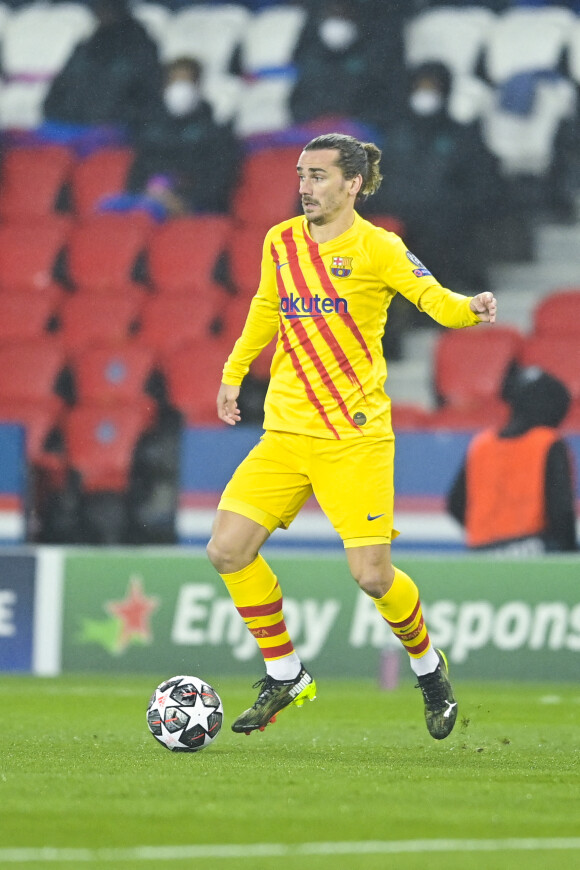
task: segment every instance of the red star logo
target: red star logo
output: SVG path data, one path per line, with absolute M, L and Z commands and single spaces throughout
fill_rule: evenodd
M 150 623 L 150 617 L 159 605 L 159 600 L 156 596 L 147 597 L 144 593 L 141 577 L 133 576 L 129 580 L 126 598 L 121 601 L 110 601 L 105 604 L 105 609 L 113 616 L 121 619 L 121 629 L 117 644 L 117 652 L 123 652 L 134 637 L 148 643 L 152 638 Z

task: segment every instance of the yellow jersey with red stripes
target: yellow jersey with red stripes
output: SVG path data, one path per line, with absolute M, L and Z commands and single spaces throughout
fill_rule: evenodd
M 399 236 L 375 226 L 355 212 L 352 227 L 329 242 L 318 244 L 311 237 L 305 217 L 298 216 L 270 228 L 264 241 L 259 287 L 250 304 L 245 326 L 223 369 L 224 384 L 240 385 L 252 362 L 277 333 L 277 341 L 265 403 L 265 429 L 306 434 L 327 438 L 387 437 L 391 434 L 390 401 L 384 389 L 387 372 L 381 343 L 389 306 L 397 291 L 444 326 L 457 328 L 476 324 L 479 318 L 469 309 L 470 298 L 443 288 L 424 265 L 408 250 Z

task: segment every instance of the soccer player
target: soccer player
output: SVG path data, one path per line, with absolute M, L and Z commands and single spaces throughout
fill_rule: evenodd
M 237 401 L 241 383 L 252 362 L 277 332 L 277 342 L 265 404 L 264 435 L 233 474 L 221 497 L 208 548 L 209 558 L 222 577 L 236 607 L 259 645 L 267 673 L 254 687 L 260 689 L 256 702 L 231 725 L 236 733 L 264 729 L 283 708 L 315 698 L 316 684 L 296 653 L 284 621 L 282 590 L 260 549 L 276 527 L 287 528 L 312 493 L 342 539 L 351 573 L 406 649 L 423 696 L 427 729 L 436 740 L 446 738 L 455 724 L 457 709 L 444 654 L 432 646 L 422 613 L 418 590 L 412 579 L 391 563 L 394 501 L 393 480 L 394 440 L 390 415 L 390 401 L 385 392 L 386 365 L 381 342 L 390 302 L 398 291 L 442 325 L 458 328 L 496 320 L 496 300 L 490 291 L 469 298 L 442 287 L 397 235 L 376 227 L 360 217 L 355 208 L 358 199 L 373 194 L 381 184 L 379 147 L 342 134 L 327 134 L 309 141 L 300 155 L 297 167 L 303 216 L 294 217 L 269 229 L 264 240 L 260 282 L 241 335 L 225 364 L 217 399 L 218 418 L 233 426 L 241 419 Z

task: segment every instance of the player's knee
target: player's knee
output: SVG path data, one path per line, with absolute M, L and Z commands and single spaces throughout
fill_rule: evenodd
M 394 570 L 391 566 L 378 568 L 373 566 L 363 566 L 353 574 L 354 578 L 357 583 L 363 592 L 373 598 L 378 599 L 383 597 L 388 591 L 392 584 L 394 577 Z
M 206 548 L 209 560 L 220 574 L 233 573 L 240 570 L 252 561 L 251 557 L 245 552 L 241 552 L 227 536 L 220 534 L 213 534 Z
M 229 573 L 232 560 L 234 555 L 231 550 L 231 547 L 228 547 L 227 542 L 222 536 L 217 535 L 213 535 L 209 541 L 206 548 L 207 554 L 210 561 L 219 573 Z

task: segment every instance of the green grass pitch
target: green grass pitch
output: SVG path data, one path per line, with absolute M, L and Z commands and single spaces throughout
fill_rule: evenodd
M 343 870 L 403 868 L 407 870 L 502 870 L 525 866 L 527 870 L 580 868 L 580 688 L 575 685 L 457 684 L 460 713 L 454 733 L 442 743 L 431 740 L 424 727 L 421 698 L 410 674 L 396 691 L 382 691 L 374 682 L 319 680 L 317 701 L 284 711 L 276 724 L 248 737 L 231 733 L 230 722 L 256 695 L 249 682 L 202 674 L 222 696 L 225 712 L 224 728 L 214 744 L 198 754 L 172 754 L 156 743 L 146 729 L 145 708 L 154 686 L 169 674 L 150 676 L 71 676 L 54 679 L 1 676 L 2 710 L 0 737 L 0 867 L 32 867 L 183 868 L 211 866 L 213 870 Z M 176 847 L 246 845 L 249 852 L 202 852 L 198 861 L 186 850 L 181 861 Z M 377 854 L 368 843 L 419 841 L 414 852 Z M 173 847 L 166 856 L 135 852 L 135 848 Z M 422 841 L 449 840 L 449 847 L 436 852 Z M 518 848 L 497 848 L 497 841 L 518 840 Z M 305 844 L 321 844 L 319 852 L 300 853 Z M 475 840 L 475 847 L 455 850 L 454 843 Z M 492 851 L 481 851 L 478 842 L 492 841 Z M 554 838 L 554 846 L 537 844 L 544 838 Z M 338 844 L 336 854 L 329 854 L 329 844 Z M 531 840 L 522 852 L 521 839 Z

